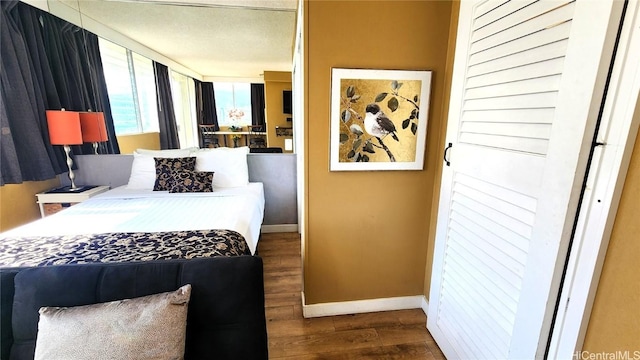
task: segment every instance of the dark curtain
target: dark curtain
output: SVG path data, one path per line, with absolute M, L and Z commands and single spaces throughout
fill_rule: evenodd
M 251 84 L 251 94 L 252 116 L 252 126 L 260 126 L 260 128 L 254 128 L 254 130 L 259 131 L 266 131 L 265 110 L 265 97 L 264 84 Z
M 59 107 L 53 96 L 48 96 L 56 93 L 45 51 L 39 19 L 40 11 L 15 0 L 0 2 L 1 13 L 0 30 L 1 91 L 0 112 L 0 169 L 1 173 L 0 184 L 51 179 L 66 169 L 63 153 L 49 144 L 45 110 L 50 107 Z
M 179 149 L 180 147 L 177 127 L 171 91 L 169 74 L 167 66 L 161 64 L 153 61 L 156 82 L 157 104 L 159 122 L 160 136 L 160 143 L 161 149 Z
M 16 0 L 0 1 L 2 13 L 0 21 L 1 51 L 0 55 L 1 71 L 0 131 L 1 171 L 0 184 L 50 179 L 67 170 L 64 154 L 60 146 L 50 146 L 46 121 L 45 110 L 65 108 L 69 110 L 82 111 L 90 109 L 104 111 L 110 138 L 109 152 L 118 152 L 118 148 L 97 45 L 97 37 L 90 33 L 83 34 L 80 29 L 54 16 Z M 75 147 L 74 154 L 82 153 L 81 147 Z M 89 145 L 85 151 L 92 151 Z
M 197 118 L 197 125 L 214 125 L 215 130 L 218 131 L 219 129 L 214 92 L 213 83 L 209 82 L 204 82 L 194 79 L 195 86 L 195 90 Z M 204 144 L 201 131 L 198 131 L 199 140 L 199 144 L 204 147 Z
M 58 92 L 60 106 L 75 111 L 100 111 L 104 113 L 108 136 L 108 142 L 99 144 L 100 153 L 119 153 L 119 148 L 115 134 L 115 130 L 98 43 L 98 37 L 94 34 L 84 30 L 61 19 L 50 15 L 43 18 L 45 34 L 45 44 L 51 66 L 54 79 Z M 73 147 L 74 154 L 92 154 L 93 150 L 90 144 Z
M 219 130 L 218 117 L 217 118 L 216 106 L 213 83 L 211 82 L 201 82 L 194 79 L 196 96 L 196 106 L 198 113 L 198 124 L 202 124 L 215 125 L 216 132 Z
M 99 144 L 100 153 L 116 154 L 120 153 L 119 145 L 117 140 L 114 122 L 103 67 L 99 46 L 98 37 L 94 34 L 87 32 L 89 36 L 87 44 L 87 54 L 93 81 L 92 85 L 95 89 L 96 94 L 94 111 L 102 111 L 104 115 L 107 131 L 108 141 Z

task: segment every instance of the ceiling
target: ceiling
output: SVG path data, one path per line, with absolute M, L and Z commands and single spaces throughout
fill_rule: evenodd
M 83 17 L 89 17 L 159 53 L 206 78 L 224 77 L 259 78 L 266 71 L 291 71 L 297 0 L 161 0 L 139 1 L 101 0 L 77 1 L 74 7 L 79 7 Z M 75 1 L 63 1 L 70 4 Z

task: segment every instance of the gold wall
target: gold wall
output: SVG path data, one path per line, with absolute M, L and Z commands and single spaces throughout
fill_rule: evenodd
M 304 289 L 307 304 L 416 295 L 424 294 L 428 241 L 435 178 L 440 159 L 439 139 L 445 120 L 443 106 L 449 95 L 444 93 L 452 2 L 442 1 L 307 1 L 305 20 L 307 69 L 305 90 L 307 104 L 305 158 L 307 173 L 307 221 L 304 266 Z M 330 91 L 332 67 L 373 69 L 432 70 L 432 78 L 425 163 L 423 171 L 329 172 Z
M 120 150 L 120 154 L 132 154 L 134 150 L 140 148 L 156 150 L 160 150 L 160 144 L 159 133 L 153 132 L 151 133 L 146 133 L 131 135 L 123 135 L 117 136 L 118 143 Z
M 276 136 L 276 126 L 285 127 L 292 127 L 292 122 L 289 122 L 285 119 L 293 117 L 289 114 L 283 114 L 283 90 L 292 90 L 292 76 L 291 72 L 264 71 L 265 98 L 265 111 L 267 126 L 267 143 L 269 147 L 279 147 L 285 150 L 285 138 L 293 139 L 290 137 Z
M 632 359 L 634 355 L 633 351 L 640 351 L 640 270 L 637 263 L 640 258 L 640 223 L 637 218 L 640 213 L 640 136 L 637 136 L 633 152 L 610 240 L 586 335 L 583 350 L 593 352 L 611 352 L 629 350 Z M 640 116 L 640 105 L 636 112 L 635 117 Z
M 26 223 L 40 218 L 39 208 L 36 202 L 36 198 L 35 194 L 60 186 L 58 179 L 54 179 L 43 181 L 31 181 L 20 184 L 6 184 L 0 188 L 0 232 L 5 231 Z

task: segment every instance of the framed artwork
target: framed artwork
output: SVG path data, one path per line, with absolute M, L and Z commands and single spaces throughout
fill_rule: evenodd
M 424 163 L 424 151 L 426 143 L 427 116 L 429 109 L 431 71 L 374 70 L 333 68 L 331 88 L 331 120 L 330 171 L 411 170 L 422 170 Z

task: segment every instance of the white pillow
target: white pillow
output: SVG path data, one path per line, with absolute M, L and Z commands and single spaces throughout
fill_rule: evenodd
M 128 189 L 132 189 L 153 190 L 156 177 L 156 173 L 154 157 L 163 158 L 176 158 L 187 157 L 192 154 L 192 149 L 153 150 L 142 149 L 138 149 L 133 153 L 134 157 L 132 165 L 131 172 L 127 186 Z
M 140 148 L 135 150 L 138 154 L 150 155 L 155 157 L 168 158 L 172 158 L 187 157 L 199 149 L 196 147 L 189 147 L 191 148 L 179 149 L 155 150 L 148 149 L 144 149 Z
M 220 148 L 202 149 L 195 153 L 196 159 L 195 171 L 202 172 L 200 171 L 214 172 L 213 183 L 213 188 L 238 187 L 248 185 L 249 181 L 247 158 L 249 151 L 249 147 L 239 147 L 237 148 Z
M 185 285 L 175 291 L 135 298 L 75 307 L 42 307 L 40 313 L 34 360 L 71 359 L 184 359 L 187 314 L 191 291 L 191 285 Z

